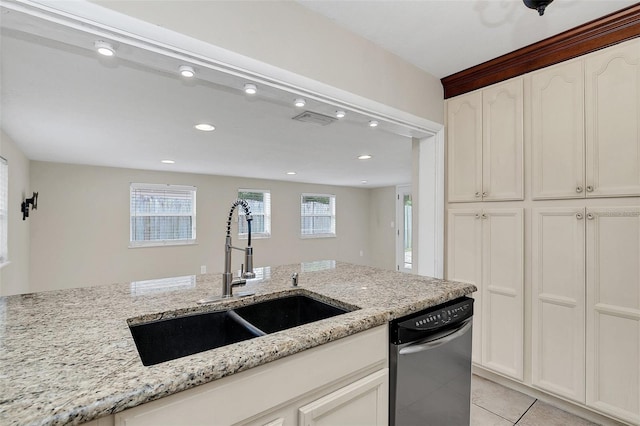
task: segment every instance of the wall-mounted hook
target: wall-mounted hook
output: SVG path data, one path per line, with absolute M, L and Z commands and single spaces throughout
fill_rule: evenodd
M 23 220 L 26 220 L 27 217 L 29 217 L 29 209 L 30 205 L 33 210 L 37 210 L 37 209 L 38 192 L 33 192 L 32 198 L 28 198 L 24 200 L 21 204 L 21 211 L 23 215 Z

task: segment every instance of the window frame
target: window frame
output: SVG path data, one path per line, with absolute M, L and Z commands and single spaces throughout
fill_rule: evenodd
M 267 189 L 253 189 L 239 188 L 237 192 L 238 199 L 242 199 L 239 194 L 243 192 L 248 193 L 260 193 L 268 195 L 269 200 L 266 204 L 263 198 L 263 202 L 265 205 L 265 213 L 255 213 L 251 210 L 252 217 L 260 216 L 264 216 L 265 232 L 257 232 L 252 228 L 252 239 L 266 239 L 271 238 L 272 233 L 271 226 L 271 191 Z M 238 224 L 237 235 L 240 240 L 248 239 L 248 233 L 240 233 L 240 225 L 241 217 L 244 217 L 244 210 L 239 207 L 238 209 L 237 222 Z
M 196 213 L 197 209 L 197 186 L 165 184 L 145 183 L 130 183 L 130 188 L 129 199 L 130 203 L 129 214 L 130 236 L 129 241 L 129 248 L 158 247 L 192 245 L 197 244 L 197 217 Z M 132 218 L 139 217 L 162 216 L 162 214 L 140 215 L 133 215 L 131 202 L 134 191 L 141 190 L 146 190 L 155 191 L 165 189 L 169 189 L 178 192 L 190 192 L 192 200 L 192 211 L 190 215 L 184 214 L 178 214 L 172 216 L 183 216 L 192 218 L 191 228 L 192 238 L 184 239 L 144 240 L 134 240 L 134 230 Z
M 300 239 L 327 238 L 335 238 L 337 235 L 336 215 L 337 207 L 336 208 L 337 202 L 335 194 L 304 193 L 302 193 L 300 199 Z M 304 215 L 302 211 L 302 206 L 303 206 L 305 197 L 329 197 L 332 212 L 329 216 L 331 219 L 331 232 L 322 232 L 307 234 L 303 233 L 303 217 L 327 217 L 327 215 Z

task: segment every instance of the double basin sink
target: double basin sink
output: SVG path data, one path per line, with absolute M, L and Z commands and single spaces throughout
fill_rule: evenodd
M 235 343 L 346 313 L 351 310 L 340 308 L 304 295 L 292 295 L 256 303 L 228 310 L 187 315 L 129 326 L 142 362 L 146 366 L 152 365 Z

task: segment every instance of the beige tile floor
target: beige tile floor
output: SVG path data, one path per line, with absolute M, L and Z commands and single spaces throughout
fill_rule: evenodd
M 510 426 L 514 425 L 531 426 L 592 426 L 596 424 L 554 407 L 534 398 L 474 375 L 472 381 L 471 426 Z

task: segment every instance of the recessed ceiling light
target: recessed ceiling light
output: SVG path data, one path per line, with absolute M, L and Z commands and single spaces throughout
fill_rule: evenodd
M 115 55 L 115 50 L 113 46 L 109 43 L 104 41 L 95 41 L 94 46 L 98 53 L 104 56 L 106 56 L 110 57 Z
M 195 76 L 195 71 L 191 66 L 183 65 L 179 67 L 179 71 L 182 76 L 187 78 L 191 78 Z
M 361 184 L 366 184 L 369 182 L 366 180 L 361 180 Z
M 373 127 L 377 127 L 379 123 L 379 122 L 375 120 L 371 120 L 370 122 L 369 120 L 369 126 L 373 128 Z
M 361 160 L 367 160 L 372 158 L 372 156 L 367 154 L 363 155 L 358 156 L 358 159 Z
M 175 162 L 174 160 L 170 160 L 166 159 L 167 160 L 161 160 L 162 163 L 167 164 L 174 164 Z
M 305 106 L 306 104 L 305 100 L 301 98 L 297 98 L 296 100 L 295 98 L 294 104 L 295 106 L 300 108 Z
M 347 114 L 343 111 L 341 110 L 337 110 L 339 111 L 336 111 L 335 116 L 340 119 L 345 117 L 346 115 Z
M 298 173 L 291 171 L 285 173 L 288 175 L 295 175 Z
M 206 123 L 202 123 L 194 126 L 196 129 L 207 132 L 215 130 L 215 126 Z
M 244 90 L 246 94 L 253 95 L 257 93 L 257 89 L 256 85 L 248 83 L 244 85 Z

